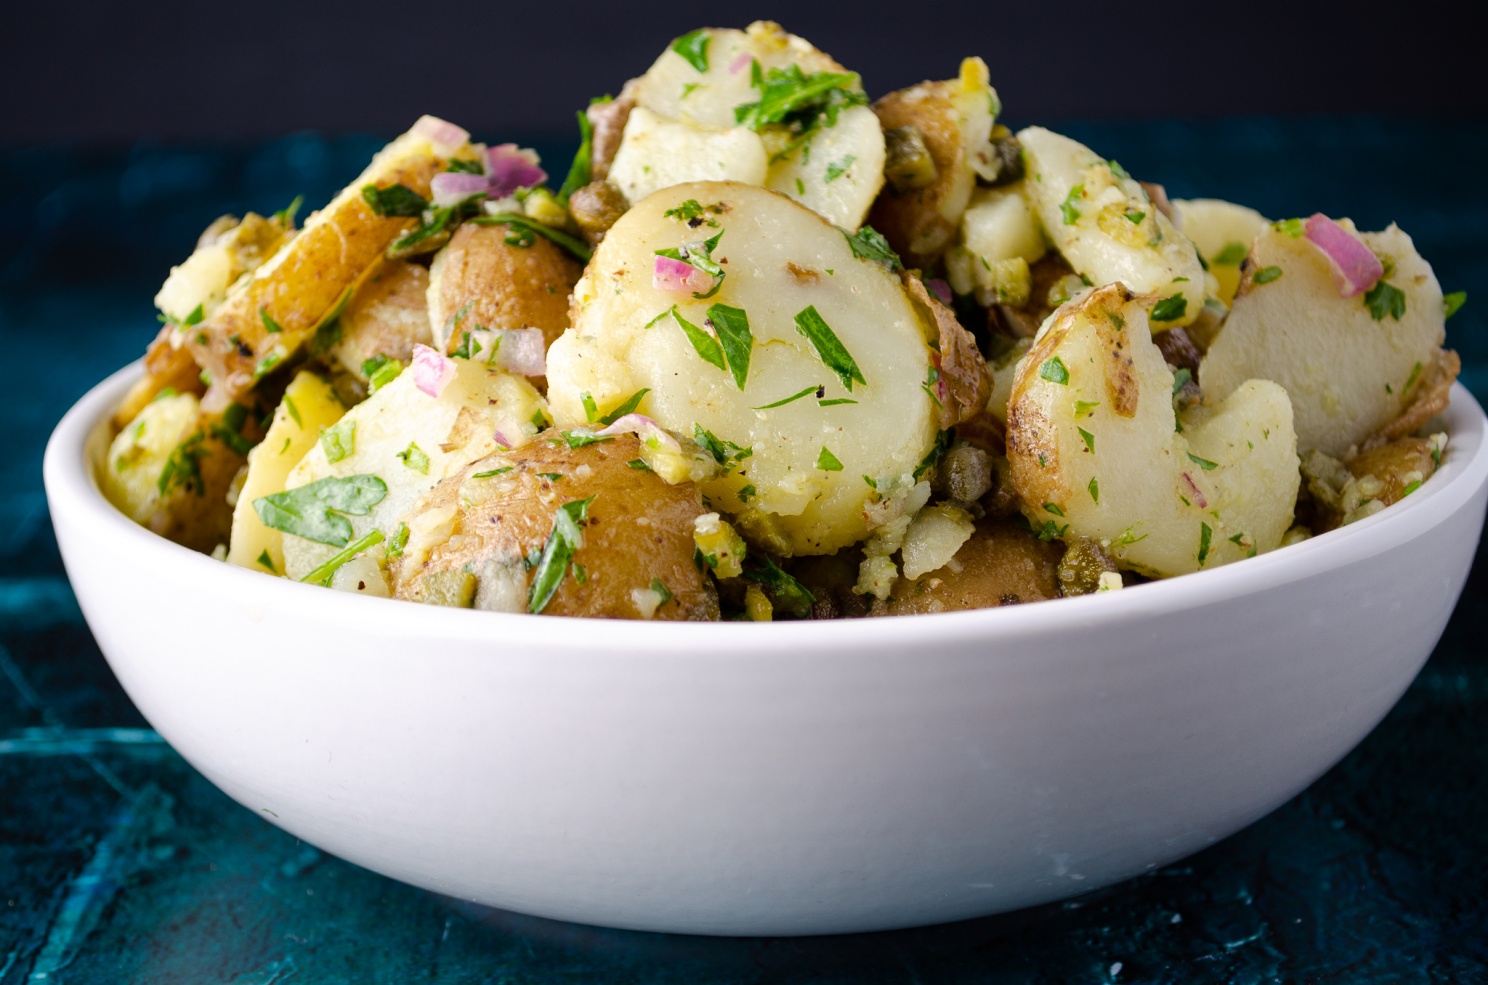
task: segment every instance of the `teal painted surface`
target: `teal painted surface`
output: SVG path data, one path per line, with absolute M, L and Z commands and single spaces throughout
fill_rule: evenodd
M 201 227 L 222 212 L 278 209 L 297 193 L 322 201 L 377 145 L 375 139 L 298 136 L 255 146 L 139 147 L 124 153 L 57 147 L 0 154 L 0 323 L 9 373 L 0 415 L 7 453 L 0 457 L 0 985 L 24 983 L 543 982 L 767 983 L 772 982 L 1467 982 L 1488 980 L 1488 566 L 1483 550 L 1442 644 L 1399 706 L 1362 746 L 1309 790 L 1248 830 L 1180 864 L 1079 900 L 988 920 L 896 933 L 802 940 L 715 940 L 601 930 L 463 907 L 320 854 L 229 801 L 160 741 L 118 687 L 81 620 L 61 570 L 40 489 L 40 452 L 52 424 L 83 389 L 142 350 L 155 325 L 150 299 L 168 265 L 183 258 Z M 1488 201 L 1474 191 L 1479 162 L 1488 157 L 1488 127 L 1370 119 L 1253 121 L 1070 125 L 1069 131 L 1175 194 L 1233 197 L 1276 217 L 1322 210 L 1374 227 L 1394 219 L 1413 235 L 1448 290 L 1467 289 L 1471 301 L 1448 328 L 1478 398 L 1488 397 Z

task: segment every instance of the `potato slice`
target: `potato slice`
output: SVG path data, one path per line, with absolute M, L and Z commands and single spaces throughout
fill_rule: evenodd
M 1008 418 L 1007 446 L 1014 484 L 1033 528 L 1043 537 L 1092 538 L 1106 546 L 1121 567 L 1156 576 L 1171 576 L 1225 563 L 1277 548 L 1290 523 L 1300 480 L 1290 406 L 1282 387 L 1267 381 L 1249 380 L 1222 401 L 1184 414 L 1179 432 L 1172 404 L 1173 376 L 1151 338 L 1148 313 L 1155 297 L 1136 298 L 1122 285 L 1108 285 L 1062 307 L 1042 331 L 1018 370 Z
M 263 523 L 252 504 L 257 498 L 282 491 L 292 470 L 316 443 L 322 430 L 332 427 L 345 412 L 331 385 L 313 373 L 301 370 L 291 382 L 275 412 L 264 440 L 248 453 L 246 474 L 233 511 L 231 537 L 227 559 L 229 563 L 277 574 L 284 574 L 283 534 Z
M 1378 319 L 1364 296 L 1341 297 L 1334 284 L 1328 259 L 1289 223 L 1268 228 L 1254 240 L 1232 311 L 1201 363 L 1199 379 L 1207 397 L 1223 397 L 1251 377 L 1274 380 L 1286 389 L 1294 410 L 1299 450 L 1304 454 L 1316 448 L 1337 459 L 1400 416 L 1414 400 L 1436 361 L 1446 333 L 1442 293 L 1429 265 L 1417 253 L 1409 236 L 1394 225 L 1380 233 L 1362 233 L 1363 241 L 1392 268 L 1383 281 L 1402 295 L 1404 309 L 1397 318 L 1380 306 Z
M 882 97 L 872 106 L 884 130 L 915 126 L 934 164 L 935 179 L 921 188 L 901 190 L 889 185 L 875 203 L 868 222 L 886 237 L 910 267 L 928 267 L 950 245 L 975 190 L 978 167 L 988 169 L 993 157 L 990 136 L 999 103 L 990 83 L 987 65 L 978 57 L 963 61 L 958 79 L 924 83 Z
M 1197 318 L 1204 305 L 1206 279 L 1193 243 L 1158 210 L 1145 190 L 1123 170 L 1076 141 L 1038 126 L 1018 132 L 1027 159 L 1026 187 L 1048 237 L 1073 268 L 1097 286 L 1121 282 L 1139 293 L 1153 292 L 1162 300 L 1154 309 L 1154 329 L 1187 325 Z
M 862 477 L 907 480 L 934 446 L 938 408 L 926 389 L 936 354 L 928 342 L 937 335 L 895 276 L 878 263 L 855 257 L 845 235 L 808 210 L 773 192 L 740 184 L 702 183 L 664 189 L 635 206 L 610 231 L 574 292 L 573 326 L 548 352 L 548 370 L 555 420 L 567 427 L 588 422 L 583 394 L 603 413 L 648 388 L 638 408 L 671 431 L 702 436 L 726 470 L 702 490 L 712 510 L 768 517 L 780 526 L 782 552 L 812 554 L 836 550 L 868 535 L 863 511 L 872 490 Z M 656 253 L 717 236 L 712 255 L 726 275 L 714 296 L 705 299 L 653 286 Z M 747 378 L 736 361 L 731 372 L 699 355 L 715 343 L 708 327 L 715 303 L 744 312 L 752 335 Z M 835 335 L 842 352 L 827 360 L 799 326 L 799 318 L 818 331 L 809 310 Z M 685 214 L 687 201 L 701 208 L 695 228 Z M 697 331 L 697 346 L 677 316 Z
M 425 501 L 422 513 L 439 517 L 438 535 L 390 566 L 396 597 L 445 604 L 463 601 L 448 591 L 450 585 L 468 584 L 470 604 L 478 608 L 517 612 L 529 612 L 534 600 L 533 585 L 544 569 L 525 560 L 540 555 L 555 529 L 556 515 L 565 503 L 588 501 L 580 539 L 567 565 L 557 567 L 557 585 L 541 614 L 636 619 L 718 619 L 718 599 L 709 579 L 694 562 L 694 522 L 703 512 L 696 485 L 670 485 L 653 473 L 626 464 L 640 457 L 640 442 L 629 434 L 571 449 L 563 439 L 538 439 L 519 450 L 481 460 L 444 480 Z
M 545 238 L 537 237 L 525 248 L 506 242 L 511 230 L 507 225 L 464 225 L 455 233 L 448 245 L 437 254 L 429 271 L 428 310 L 433 328 L 436 348 L 447 352 L 459 346 L 461 330 L 539 328 L 549 346 L 567 329 L 569 297 L 583 269 L 567 252 Z
M 1251 208 L 1214 198 L 1190 200 L 1175 200 L 1172 204 L 1179 218 L 1180 229 L 1195 245 L 1217 281 L 1219 289 L 1218 298 L 1227 305 L 1232 303 L 1239 284 L 1241 266 L 1255 237 L 1268 226 L 1270 221 Z
M 883 183 L 885 148 L 883 134 L 855 76 L 841 80 L 840 92 L 830 94 L 831 108 L 800 133 L 783 124 L 749 120 L 740 109 L 758 102 L 775 73 L 799 71 L 804 79 L 820 73 L 850 74 L 830 57 L 771 22 L 755 22 L 746 30 L 702 29 L 675 41 L 643 76 L 628 84 L 621 100 L 633 99 L 622 140 L 607 173 L 607 180 L 633 204 L 650 193 L 673 184 L 701 180 L 733 180 L 766 186 L 795 199 L 842 228 L 857 230 Z
M 299 234 L 234 290 L 188 341 L 195 357 L 213 382 L 203 402 L 208 409 L 220 409 L 293 354 L 382 257 L 387 246 L 417 223 L 414 218 L 378 217 L 363 197 L 363 188 L 370 184 L 385 187 L 398 183 L 427 198 L 432 177 L 446 167 L 451 155 L 449 148 L 436 148 L 422 127 L 415 127 L 379 152 L 364 171 L 321 210 L 310 217 Z M 464 146 L 452 153 L 468 154 Z
M 365 362 L 380 355 L 408 364 L 414 344 L 430 344 L 432 340 L 427 300 L 430 271 L 421 265 L 404 261 L 380 261 L 363 281 L 340 318 L 342 328 L 340 338 L 327 353 L 349 373 L 364 383 L 367 378 L 362 368 Z
M 527 440 L 536 429 L 532 417 L 545 415 L 543 400 L 525 380 L 487 367 L 479 362 L 455 359 L 456 374 L 437 399 L 417 387 L 411 368 L 346 413 L 336 427 L 342 433 L 339 445 L 323 442 L 315 444 L 286 479 L 285 489 L 294 489 L 325 478 L 372 474 L 384 481 L 388 493 L 366 516 L 348 516 L 355 541 L 376 529 L 392 540 L 403 517 L 446 476 L 506 445 L 513 446 Z M 336 548 L 289 534 L 284 537 L 284 569 L 290 577 L 300 579 L 337 552 Z

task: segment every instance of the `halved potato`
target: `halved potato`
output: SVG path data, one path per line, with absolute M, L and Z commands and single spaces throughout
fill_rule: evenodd
M 500 611 L 527 612 L 540 606 L 541 614 L 639 619 L 717 619 L 718 601 L 710 580 L 694 562 L 694 521 L 704 513 L 696 485 L 670 485 L 651 472 L 628 464 L 640 458 L 640 442 L 629 434 L 573 448 L 560 437 L 538 439 L 518 450 L 481 459 L 446 479 L 428 497 L 410 524 L 438 531 L 389 566 L 395 597 L 439 604 L 466 604 Z M 539 556 L 554 534 L 557 515 L 564 504 L 571 504 L 569 514 L 582 513 L 581 542 L 566 561 L 547 570 L 557 587 L 543 605 L 542 566 L 528 561 Z M 426 515 L 439 518 L 433 526 L 420 521 Z
M 1371 309 L 1367 296 L 1340 297 L 1327 257 L 1305 237 L 1291 235 L 1294 223 L 1268 228 L 1254 240 L 1232 311 L 1201 363 L 1199 380 L 1208 398 L 1223 397 L 1248 379 L 1259 378 L 1277 381 L 1291 397 L 1299 449 L 1303 454 L 1315 449 L 1339 458 L 1406 412 L 1437 363 L 1446 332 L 1441 290 L 1429 264 L 1418 255 L 1409 236 L 1393 225 L 1381 232 L 1359 234 L 1373 252 L 1388 259 L 1386 287 L 1400 293 L 1403 310 L 1396 316 L 1381 302 Z
M 337 440 L 315 443 L 286 479 L 285 488 L 291 490 L 325 478 L 372 474 L 385 482 L 387 493 L 366 515 L 348 517 L 356 541 L 376 529 L 391 541 L 403 517 L 446 476 L 504 446 L 513 447 L 529 439 L 545 415 L 543 400 L 526 381 L 470 360 L 455 359 L 456 374 L 437 398 L 418 388 L 411 368 L 346 413 L 336 424 Z M 284 572 L 298 580 L 336 553 L 339 548 L 293 535 L 284 536 Z
M 462 225 L 448 245 L 437 254 L 429 271 L 428 310 L 437 349 L 447 352 L 459 347 L 462 330 L 540 328 L 549 346 L 567 329 L 570 295 L 583 267 L 561 248 L 545 238 L 537 237 L 524 247 L 507 242 L 512 230 L 506 225 Z
M 1008 416 L 1007 447 L 1014 483 L 1032 528 L 1045 538 L 1100 540 L 1123 568 L 1169 577 L 1275 549 L 1289 526 L 1300 480 L 1290 406 L 1282 387 L 1267 381 L 1249 380 L 1223 400 L 1176 417 L 1172 406 L 1173 376 L 1152 340 L 1148 322 L 1153 296 L 1138 297 L 1121 285 L 1108 285 L 1062 307 L 1041 332 L 1018 371 Z
M 974 192 L 978 170 L 990 168 L 994 157 L 990 137 L 998 104 L 985 63 L 979 57 L 963 61 L 958 79 L 923 83 L 887 95 L 874 103 L 873 109 L 884 130 L 915 127 L 933 163 L 934 179 L 921 187 L 900 189 L 889 183 L 875 203 L 868 222 L 885 236 L 910 267 L 928 267 L 950 245 Z
M 928 342 L 939 335 L 894 276 L 881 264 L 856 257 L 846 236 L 814 213 L 771 191 L 739 184 L 699 183 L 666 189 L 638 204 L 612 228 L 574 291 L 573 327 L 549 350 L 548 371 L 555 419 L 565 427 L 588 423 L 585 395 L 597 410 L 608 413 L 645 388 L 637 408 L 671 431 L 694 436 L 712 449 L 724 472 L 702 487 L 711 509 L 766 518 L 780 527 L 779 553 L 824 553 L 856 542 L 870 531 L 863 514 L 872 490 L 862 476 L 896 482 L 914 474 L 934 444 L 939 411 L 932 393 L 936 354 Z M 653 272 L 659 250 L 676 250 L 718 236 L 711 254 L 726 275 L 710 298 L 656 287 Z M 749 365 L 715 352 L 719 304 L 746 317 L 751 338 L 739 340 Z M 688 201 L 703 210 L 696 228 L 684 214 Z
M 804 40 L 769 22 L 756 22 L 744 31 L 714 28 L 692 32 L 669 47 L 643 76 L 626 85 L 626 97 L 635 103 L 626 120 L 624 135 L 605 176 L 632 204 L 662 188 L 689 181 L 732 180 L 765 186 L 797 200 L 844 229 L 857 230 L 882 185 L 885 150 L 883 134 L 856 77 Z M 822 73 L 841 74 L 840 85 L 828 87 L 831 105 L 801 133 L 783 123 L 751 120 L 743 108 L 760 101 L 764 91 L 781 72 L 799 72 L 804 79 Z
M 1050 240 L 1075 270 L 1097 286 L 1121 282 L 1137 293 L 1153 293 L 1163 300 L 1154 309 L 1154 329 L 1187 325 L 1200 315 L 1205 299 L 1205 277 L 1194 244 L 1159 211 L 1146 191 L 1123 170 L 1076 141 L 1040 127 L 1030 127 L 1017 134 L 1027 158 L 1025 186 Z
M 364 383 L 368 379 L 362 367 L 368 361 L 379 355 L 408 364 L 414 344 L 430 344 L 432 339 L 426 296 L 429 283 L 429 270 L 421 265 L 404 261 L 380 261 L 363 281 L 340 318 L 342 328 L 339 340 L 328 352 L 347 372 Z
M 416 219 L 377 215 L 362 195 L 364 187 L 400 184 L 427 198 L 432 177 L 445 169 L 452 155 L 469 155 L 468 144 L 454 149 L 436 148 L 423 129 L 416 127 L 381 150 L 364 171 L 321 210 L 312 215 L 298 235 L 238 286 L 188 340 L 196 360 L 210 376 L 212 385 L 203 402 L 207 410 L 220 409 L 297 351 L 382 257 L 387 247 L 416 224 Z

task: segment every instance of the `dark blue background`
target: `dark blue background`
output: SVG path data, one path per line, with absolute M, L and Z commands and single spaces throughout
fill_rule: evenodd
M 61 571 L 40 488 L 40 455 L 51 425 L 87 386 L 140 353 L 156 328 L 151 299 L 169 265 L 185 257 L 202 227 L 224 212 L 277 210 L 298 193 L 319 204 L 359 170 L 381 138 L 301 134 L 255 142 L 49 145 L 0 153 L 0 332 L 7 371 L 0 412 L 0 894 L 0 985 L 14 985 L 40 973 L 65 982 L 628 982 L 1460 982 L 1488 980 L 1488 663 L 1484 653 L 1488 568 L 1481 556 L 1441 646 L 1400 705 L 1362 747 L 1305 793 L 1247 831 L 1181 864 L 1084 899 L 1014 915 L 919 931 L 819 940 L 711 940 L 605 931 L 461 909 L 314 851 L 231 803 L 157 740 L 118 688 L 81 621 Z M 1488 126 L 1475 122 L 1337 117 L 1069 124 L 1064 129 L 1178 196 L 1228 196 L 1276 218 L 1324 210 L 1372 229 L 1397 219 L 1433 264 L 1446 290 L 1467 289 L 1470 303 L 1449 325 L 1449 343 L 1464 355 L 1464 378 L 1481 399 L 1488 394 L 1488 349 L 1481 312 L 1488 311 L 1488 206 L 1477 182 L 1488 153 Z M 571 148 L 560 137 L 538 141 L 558 171 Z

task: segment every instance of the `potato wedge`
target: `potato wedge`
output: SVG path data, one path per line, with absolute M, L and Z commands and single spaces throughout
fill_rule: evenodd
M 1208 398 L 1223 397 L 1249 378 L 1272 379 L 1284 387 L 1291 398 L 1300 453 L 1318 449 L 1338 459 L 1401 416 L 1412 403 L 1436 362 L 1446 333 L 1442 293 L 1430 266 L 1418 255 L 1409 236 L 1394 225 L 1379 233 L 1361 233 L 1363 241 L 1394 268 L 1382 282 L 1399 295 L 1403 310 L 1391 314 L 1383 296 L 1372 310 L 1367 295 L 1344 298 L 1336 289 L 1327 257 L 1304 237 L 1289 234 L 1297 225 L 1283 224 L 1265 229 L 1253 242 L 1232 311 L 1201 363 L 1199 380 Z
M 407 370 L 349 411 L 338 423 L 339 441 L 315 443 L 286 479 L 285 488 L 292 490 L 325 478 L 375 475 L 386 485 L 386 494 L 366 515 L 349 515 L 353 541 L 378 530 L 391 542 L 403 518 L 446 476 L 504 446 L 515 446 L 529 439 L 546 413 L 542 399 L 526 381 L 470 360 L 455 359 L 456 375 L 436 398 L 417 387 L 413 370 Z M 293 535 L 284 536 L 284 572 L 298 580 L 337 553 L 337 547 Z
M 564 250 L 545 238 L 537 237 L 525 248 L 506 242 L 511 230 L 507 225 L 464 225 L 456 232 L 448 245 L 437 254 L 429 271 L 428 308 L 437 348 L 448 353 L 460 345 L 460 330 L 539 328 L 550 346 L 569 325 L 569 298 L 583 268 Z
M 675 41 L 642 76 L 626 86 L 626 95 L 635 102 L 626 119 L 624 136 L 607 169 L 607 181 L 633 204 L 653 192 L 677 183 L 707 180 L 733 180 L 768 187 L 797 200 L 840 227 L 856 231 L 883 183 L 885 139 L 857 78 L 825 54 L 771 22 L 755 22 L 746 30 L 702 29 Z M 750 105 L 786 92 L 811 92 L 806 80 L 831 82 L 781 119 L 747 112 Z
M 933 162 L 935 178 L 923 187 L 900 189 L 889 183 L 875 202 L 868 222 L 882 233 L 910 267 L 929 267 L 951 243 L 975 190 L 978 165 L 986 169 L 994 156 L 990 136 L 999 103 L 990 83 L 987 66 L 979 57 L 964 60 L 957 80 L 926 82 L 890 94 L 874 102 L 873 109 L 885 130 L 914 126 Z
M 340 317 L 341 329 L 340 338 L 328 351 L 328 356 L 359 381 L 366 382 L 365 363 L 379 355 L 408 364 L 414 344 L 430 345 L 432 341 L 427 298 L 430 270 L 416 263 L 383 260 L 378 262 L 362 282 Z
M 446 479 L 429 495 L 420 514 L 439 516 L 438 535 L 390 565 L 395 597 L 446 604 L 461 601 L 460 588 L 468 586 L 470 605 L 483 609 L 603 618 L 717 620 L 718 600 L 710 580 L 694 562 L 694 521 L 704 513 L 696 485 L 670 485 L 653 473 L 627 465 L 640 456 L 640 442 L 629 434 L 571 449 L 561 438 L 535 440 L 521 449 L 480 460 Z M 585 503 L 580 541 L 566 561 L 530 564 L 555 535 L 556 515 L 565 504 Z
M 1198 316 L 1204 305 L 1206 279 L 1194 245 L 1154 206 L 1147 192 L 1118 165 L 1105 160 L 1080 143 L 1038 126 L 1018 132 L 1027 160 L 1026 188 L 1048 237 L 1073 268 L 1097 286 L 1120 282 L 1139 293 L 1155 292 L 1162 301 L 1154 309 L 1153 329 L 1187 325 Z
M 264 439 L 248 453 L 246 474 L 233 509 L 231 534 L 227 562 L 275 574 L 284 574 L 283 533 L 263 523 L 252 504 L 257 498 L 282 491 L 292 470 L 318 441 L 322 431 L 335 425 L 345 412 L 331 385 L 313 373 L 301 370 L 291 382 L 275 412 Z
M 909 479 L 935 443 L 939 410 L 925 388 L 936 354 L 928 342 L 937 336 L 897 279 L 880 264 L 855 257 L 846 236 L 814 213 L 774 192 L 741 184 L 701 183 L 664 189 L 633 208 L 611 229 L 575 290 L 572 328 L 550 348 L 547 364 L 555 419 L 562 426 L 588 422 L 583 393 L 604 413 L 646 389 L 637 409 L 673 432 L 697 436 L 724 469 L 702 489 L 709 508 L 732 514 L 752 510 L 778 521 L 784 539 L 776 553 L 823 553 L 851 544 L 869 533 L 863 512 L 872 491 L 861 476 Z M 706 239 L 718 239 L 711 253 L 725 276 L 710 298 L 656 287 L 653 273 L 658 252 Z M 726 316 L 735 347 L 725 363 L 716 322 Z M 688 201 L 702 210 L 696 229 L 685 214 Z M 748 338 L 737 328 L 747 318 Z
M 887 600 L 873 600 L 869 615 L 878 616 L 946 612 L 1024 603 L 1057 598 L 1059 594 L 1056 572 L 1064 549 L 1057 542 L 1041 541 L 1009 519 L 987 518 L 977 522 L 975 530 L 949 564 L 916 580 L 900 576 Z
M 1150 295 L 1138 298 L 1122 285 L 1108 285 L 1062 307 L 1043 329 L 1019 369 L 1010 404 L 1006 443 L 1014 484 L 1033 529 L 1045 538 L 1091 538 L 1104 544 L 1122 568 L 1156 576 L 1170 576 L 1212 567 L 1276 548 L 1289 526 L 1300 480 L 1290 406 L 1282 387 L 1267 381 L 1248 380 L 1224 400 L 1183 414 L 1179 431 L 1172 404 L 1173 376 L 1151 339 L 1148 310 L 1158 300 Z
M 903 271 L 901 278 L 912 300 L 920 310 L 922 319 L 936 326 L 937 334 L 936 352 L 932 358 L 933 376 L 925 385 L 934 393 L 938 411 L 937 426 L 942 430 L 951 428 L 978 415 L 985 408 L 992 389 L 992 379 L 974 338 L 958 321 L 954 312 L 930 293 L 917 273 Z
M 220 409 L 297 351 L 378 262 L 391 242 L 417 224 L 415 218 L 378 217 L 363 197 L 363 187 L 401 184 L 427 198 L 432 177 L 446 167 L 451 156 L 439 149 L 416 127 L 381 150 L 363 172 L 324 208 L 310 217 L 298 235 L 239 285 L 188 341 L 196 360 L 210 376 L 213 384 L 202 404 L 209 410 Z

